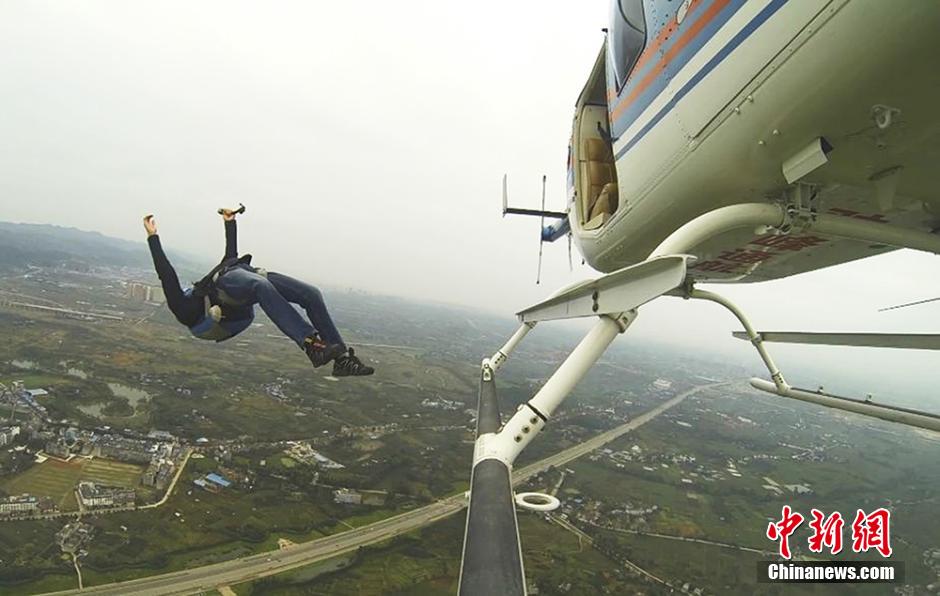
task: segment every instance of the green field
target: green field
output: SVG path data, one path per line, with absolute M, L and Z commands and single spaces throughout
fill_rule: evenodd
M 5 491 L 10 494 L 19 494 L 28 493 L 35 496 L 51 497 L 61 509 L 75 509 L 73 490 L 81 479 L 83 466 L 79 464 L 67 463 L 55 460 L 49 460 L 43 463 L 34 466 L 25 472 L 5 480 L 0 486 Z
M 120 486 L 134 488 L 139 485 L 141 476 L 145 470 L 142 466 L 96 458 L 85 463 L 81 479 L 111 486 Z
M 0 486 L 5 492 L 14 495 L 26 493 L 36 496 L 48 497 L 54 500 L 62 510 L 74 510 L 77 506 L 74 497 L 74 490 L 80 481 L 90 481 L 113 486 L 136 487 L 144 470 L 141 466 L 117 462 L 97 458 L 92 460 L 80 459 L 68 463 L 52 459 L 32 467 L 26 471 L 3 481 Z
M 389 594 L 424 596 L 456 594 L 460 563 L 461 540 L 465 519 L 464 515 L 455 515 L 425 528 L 385 542 L 366 547 L 354 553 L 267 578 L 234 586 L 235 592 L 241 596 L 300 596 L 306 594 L 320 594 L 362 596 Z M 542 594 L 566 593 L 573 595 L 658 593 L 647 584 L 627 576 L 618 564 L 588 545 L 580 543 L 575 535 L 532 514 L 523 514 L 518 517 L 529 587 L 537 587 Z

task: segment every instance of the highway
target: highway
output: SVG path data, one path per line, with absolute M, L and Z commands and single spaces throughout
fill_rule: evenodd
M 463 495 L 455 495 L 418 509 L 351 530 L 293 546 L 283 550 L 271 551 L 202 567 L 101 586 L 88 587 L 83 590 L 73 590 L 54 594 L 87 594 L 120 595 L 132 594 L 146 596 L 189 594 L 211 590 L 222 585 L 230 585 L 275 574 L 332 557 L 372 543 L 384 540 L 429 524 L 460 511 L 465 505 Z
M 202 567 L 105 585 L 52 593 L 57 595 L 78 594 L 122 595 L 129 594 L 147 596 L 192 594 L 276 574 L 323 560 L 412 531 L 459 512 L 467 505 L 464 495 L 458 493 L 429 505 L 364 526 L 293 546 L 287 549 L 266 552 Z M 620 426 L 605 432 L 590 440 L 515 471 L 512 482 L 516 485 L 552 467 L 563 465 L 641 426 L 696 392 L 723 384 L 718 383 L 696 387 L 664 402 L 658 406 Z

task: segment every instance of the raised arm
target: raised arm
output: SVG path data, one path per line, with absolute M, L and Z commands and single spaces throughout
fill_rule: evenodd
M 199 300 L 195 300 L 187 297 L 182 290 L 178 277 L 175 271 L 163 250 L 157 230 L 157 226 L 153 215 L 149 215 L 144 218 L 144 226 L 147 233 L 147 241 L 156 271 L 161 284 L 168 307 L 180 323 L 189 326 L 194 325 L 202 315 L 202 307 Z
M 169 261 L 162 248 L 157 230 L 156 222 L 153 215 L 149 215 L 144 218 L 144 226 L 147 233 L 147 239 L 154 266 L 158 276 L 165 288 L 169 285 L 171 289 L 176 289 L 181 292 L 180 285 L 174 269 Z
M 238 256 L 237 245 L 237 225 L 234 217 L 230 220 L 226 220 L 224 224 L 225 228 L 225 250 L 224 259 L 233 258 Z
M 220 213 L 223 217 L 225 229 L 225 253 L 223 259 L 233 258 L 238 256 L 237 243 L 237 236 L 236 211 L 228 209 L 221 209 Z

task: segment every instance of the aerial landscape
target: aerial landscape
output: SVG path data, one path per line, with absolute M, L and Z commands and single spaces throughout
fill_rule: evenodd
M 254 596 L 940 595 L 940 277 L 935 275 L 940 247 L 940 2 L 865 0 L 518 0 L 369 2 L 206 0 L 187 2 L 7 0 L 0 7 L 0 242 L 0 595 Z
M 343 553 L 228 587 L 238 594 L 452 593 L 456 586 L 468 450 L 474 428 L 478 346 L 494 345 L 513 323 L 481 313 L 338 289 L 337 319 L 361 321 L 360 327 L 342 329 L 384 366 L 373 384 L 309 371 L 301 355 L 262 318 L 244 339 L 207 354 L 173 327 L 147 269 L 139 266 L 141 246 L 49 226 L 0 226 L 23 247 L 52 237 L 109 253 L 92 263 L 81 253 L 47 256 L 37 246 L 26 263 L 5 262 L 0 283 L 2 336 L 0 380 L 7 389 L 1 405 L 0 487 L 5 508 L 0 519 L 0 586 L 16 593 L 46 593 L 83 587 L 178 571 L 253 555 L 270 558 L 309 541 L 336 535 L 450 499 L 436 523 L 420 522 L 392 538 L 367 540 Z M 782 504 L 831 510 L 892 506 L 895 550 L 906 565 L 906 581 L 921 588 L 938 581 L 936 497 L 940 481 L 936 434 L 760 395 L 745 384 L 746 369 L 709 360 L 679 359 L 669 348 L 625 344 L 614 348 L 578 389 L 551 429 L 526 452 L 516 471 L 526 475 L 519 488 L 553 492 L 563 505 L 552 514 L 519 513 L 532 593 L 668 593 L 673 590 L 714 594 L 754 582 L 753 561 L 774 556 L 775 545 L 764 536 L 764 526 Z M 538 337 L 506 370 L 501 389 L 509 411 L 560 358 L 577 337 L 562 330 Z M 571 460 L 527 471 L 527 467 L 590 440 L 682 395 L 688 395 L 646 423 Z M 219 365 L 238 363 L 238 374 L 221 384 Z M 879 589 L 856 587 L 852 593 L 881 593 Z M 812 554 L 796 545 L 797 558 Z

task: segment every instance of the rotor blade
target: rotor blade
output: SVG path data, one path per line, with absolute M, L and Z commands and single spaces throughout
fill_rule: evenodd
M 893 306 L 884 308 L 878 310 L 878 312 L 883 312 L 907 307 L 922 304 L 936 301 L 940 300 L 940 297 L 936 297 L 928 299 Z
M 504 214 L 524 215 L 529 216 L 549 217 L 557 219 L 566 219 L 569 215 L 565 212 L 547 210 L 541 210 L 507 207 L 504 212 Z
M 508 174 L 504 174 L 502 181 L 502 213 L 504 217 L 508 210 L 508 181 L 507 183 Z

